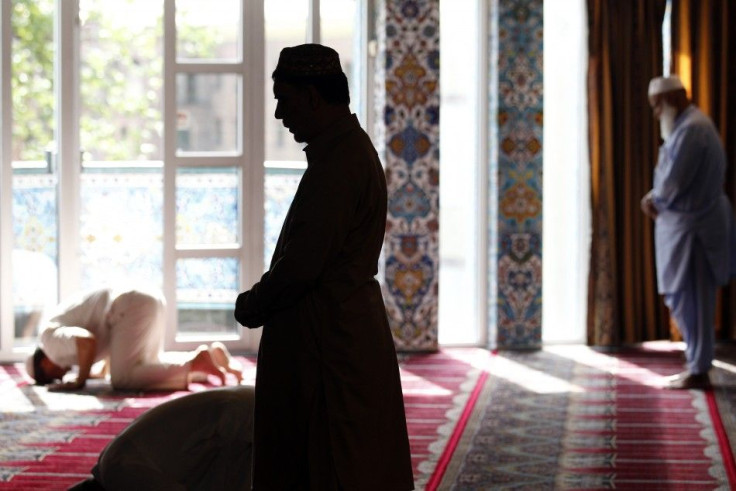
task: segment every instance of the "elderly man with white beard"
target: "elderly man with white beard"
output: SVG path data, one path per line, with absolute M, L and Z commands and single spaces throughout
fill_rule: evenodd
M 648 95 L 653 114 L 659 121 L 663 140 L 654 172 L 653 188 L 640 200 L 643 212 L 654 220 L 657 280 L 659 291 L 676 322 L 685 343 L 686 371 L 668 378 L 665 387 L 673 389 L 702 389 L 710 386 L 709 372 L 714 357 L 716 293 L 720 285 L 727 284 L 736 266 L 734 220 L 731 204 L 723 189 L 726 164 L 725 151 L 712 121 L 690 102 L 679 76 L 653 78 L 649 85 Z

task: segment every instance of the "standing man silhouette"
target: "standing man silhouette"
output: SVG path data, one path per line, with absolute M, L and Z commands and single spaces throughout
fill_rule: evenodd
M 257 364 L 255 407 L 253 489 L 370 490 L 413 490 L 413 478 L 398 364 L 379 283 L 375 278 L 386 225 L 387 193 L 385 175 L 374 147 L 350 110 L 348 85 L 337 52 L 323 45 L 307 44 L 283 49 L 272 77 L 277 106 L 275 115 L 304 147 L 308 164 L 283 225 L 268 272 L 250 290 L 238 295 L 234 315 L 241 324 L 250 328 L 263 326 Z

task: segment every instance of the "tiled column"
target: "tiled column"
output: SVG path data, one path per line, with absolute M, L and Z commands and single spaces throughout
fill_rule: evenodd
M 386 169 L 388 185 L 388 219 L 384 250 L 384 296 L 397 350 L 432 350 L 437 348 L 439 246 L 438 242 L 439 188 L 439 0 L 383 0 L 378 9 L 379 66 L 377 94 L 383 119 L 379 144 Z
M 490 16 L 489 111 L 490 176 L 489 189 L 489 347 L 498 349 L 533 348 L 541 346 L 542 286 L 542 175 L 543 95 L 543 2 L 539 0 L 488 0 Z

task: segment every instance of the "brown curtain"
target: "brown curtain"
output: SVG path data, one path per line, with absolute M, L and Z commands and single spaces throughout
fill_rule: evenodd
M 668 319 L 665 308 L 656 291 L 652 222 L 640 211 L 640 199 L 650 189 L 659 146 L 659 131 L 648 104 L 647 91 L 649 79 L 662 74 L 662 25 L 666 4 L 666 0 L 588 0 L 589 54 L 588 79 L 589 132 L 591 171 L 592 235 L 588 298 L 588 344 L 600 346 L 613 346 L 669 336 Z
M 736 3 L 732 0 L 672 0 L 672 72 L 680 75 L 694 103 L 712 119 L 719 131 L 726 150 L 729 165 L 727 169 L 726 190 L 732 202 L 736 203 L 736 92 L 736 16 Z M 720 332 L 719 337 L 728 338 L 736 337 L 734 326 L 736 322 L 736 283 L 721 290 L 720 305 L 717 317 L 717 328 Z

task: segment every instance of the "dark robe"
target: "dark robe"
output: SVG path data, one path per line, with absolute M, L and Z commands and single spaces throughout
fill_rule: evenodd
M 375 279 L 386 223 L 387 194 L 385 174 L 372 143 L 353 114 L 337 122 L 305 147 L 308 164 L 282 228 L 269 269 L 252 289 L 239 295 L 234 314 L 240 323 L 250 328 L 264 325 L 257 360 L 254 444 L 254 489 L 371 490 L 413 490 L 413 478 L 398 364 L 379 283 Z

